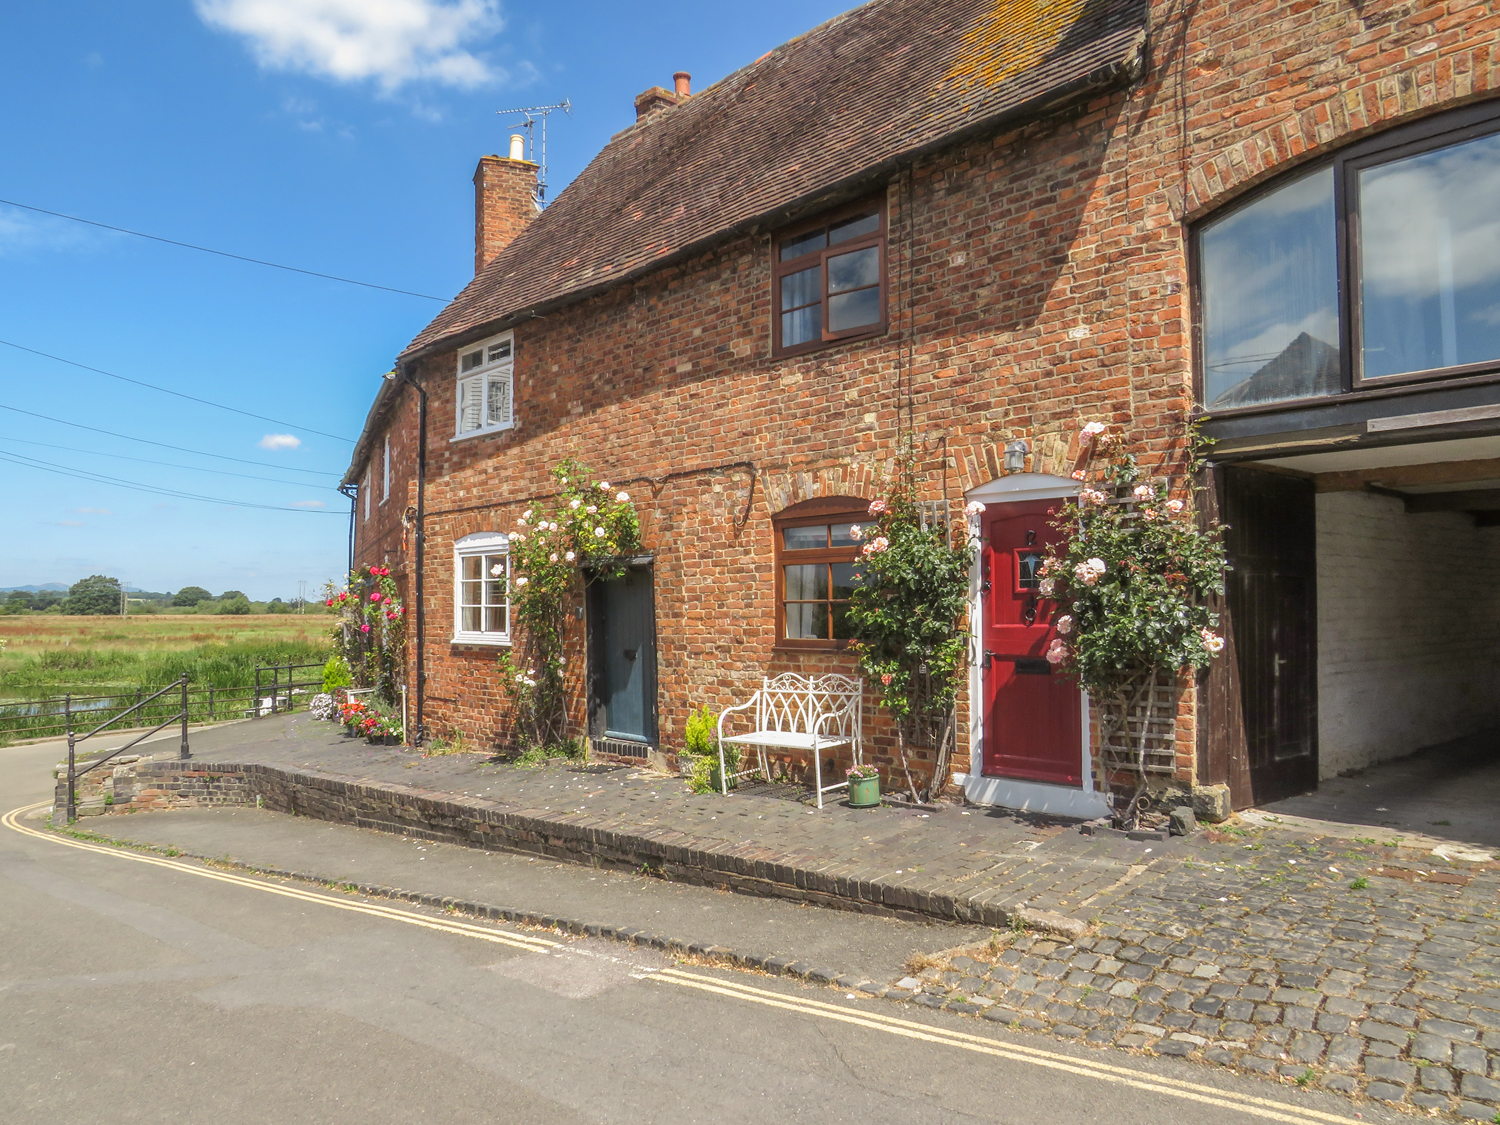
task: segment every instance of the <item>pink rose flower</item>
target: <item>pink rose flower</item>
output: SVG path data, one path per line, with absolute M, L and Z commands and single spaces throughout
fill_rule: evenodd
M 870 503 L 868 510 L 868 514 L 872 516 L 878 516 L 887 511 L 887 505 L 885 501 L 880 499 L 876 499 Z
M 1222 651 L 1225 645 L 1224 638 L 1206 628 L 1202 628 L 1199 632 L 1205 647 L 1209 653 L 1216 654 Z
M 1143 501 L 1149 499 L 1152 495 L 1152 489 L 1147 484 L 1138 484 L 1133 490 L 1133 497 L 1138 501 Z
M 1071 652 L 1067 645 L 1060 639 L 1054 639 L 1049 646 L 1045 653 L 1045 657 L 1049 663 L 1055 666 L 1062 664 L 1071 657 Z
M 1074 625 L 1074 618 L 1070 615 L 1061 615 L 1055 622 L 1055 627 L 1058 633 L 1065 636 L 1072 632 Z
M 371 631 L 371 627 L 368 623 L 361 625 L 361 631 L 365 633 L 369 633 Z
M 883 685 L 888 685 L 892 682 L 893 678 L 892 674 L 886 673 L 881 675 L 881 681 Z
M 985 510 L 985 505 L 977 501 L 971 501 L 965 507 L 965 514 L 971 518 L 982 514 Z
M 1165 506 L 1168 512 L 1174 515 L 1179 514 L 1183 511 L 1185 506 L 1183 501 L 1176 499 L 1168 500 Z

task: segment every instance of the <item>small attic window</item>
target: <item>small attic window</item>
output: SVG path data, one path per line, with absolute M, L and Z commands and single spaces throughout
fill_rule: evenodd
M 456 438 L 475 436 L 513 427 L 513 336 L 507 333 L 459 351 L 456 399 Z
M 836 342 L 879 334 L 886 330 L 886 212 L 882 201 L 865 201 L 788 230 L 776 239 L 773 266 L 773 355 L 798 355 Z

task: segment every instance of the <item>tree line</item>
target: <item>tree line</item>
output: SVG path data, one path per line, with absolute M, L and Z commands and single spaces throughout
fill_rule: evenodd
M 297 598 L 274 598 L 267 602 L 252 601 L 243 591 L 228 590 L 218 595 L 201 586 L 186 586 L 176 592 L 124 591 L 119 579 L 103 575 L 92 575 L 73 584 L 66 593 L 50 590 L 9 592 L 0 606 L 2 614 L 46 613 L 70 615 L 120 615 L 125 608 L 131 613 L 189 612 L 226 615 L 294 613 L 301 607 Z M 308 605 L 319 613 L 326 609 L 321 601 L 309 600 Z

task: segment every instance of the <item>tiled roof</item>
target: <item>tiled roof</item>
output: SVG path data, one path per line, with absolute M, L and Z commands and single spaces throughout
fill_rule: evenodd
M 778 48 L 676 107 L 663 110 L 619 133 L 545 211 L 467 286 L 407 348 L 406 357 L 446 340 L 635 276 L 817 195 L 974 131 L 1119 78 L 1137 62 L 1144 39 L 1147 0 L 873 0 Z

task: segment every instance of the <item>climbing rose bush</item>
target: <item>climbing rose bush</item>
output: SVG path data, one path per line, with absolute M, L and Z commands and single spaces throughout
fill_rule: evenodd
M 1153 676 L 1156 671 L 1206 667 L 1224 645 L 1209 598 L 1224 593 L 1225 556 L 1218 525 L 1201 528 L 1181 498 L 1170 496 L 1166 481 L 1147 478 L 1105 425 L 1093 421 L 1078 432 L 1083 464 L 1073 475 L 1087 486 L 1057 514 L 1055 525 L 1066 534 L 1043 561 L 1038 592 L 1059 602 L 1058 633 L 1045 654 L 1050 663 L 1071 672 L 1096 699 L 1107 700 Z
M 622 559 L 641 553 L 640 520 L 628 492 L 599 479 L 576 460 L 566 459 L 551 470 L 558 492 L 548 503 L 534 502 L 521 513 L 510 536 L 511 608 L 523 638 L 519 654 L 504 653 L 500 658 L 503 680 L 518 720 L 519 750 L 562 746 L 566 740 L 565 656 L 566 602 L 582 568 L 588 567 L 593 580 L 612 580 L 626 573 Z

